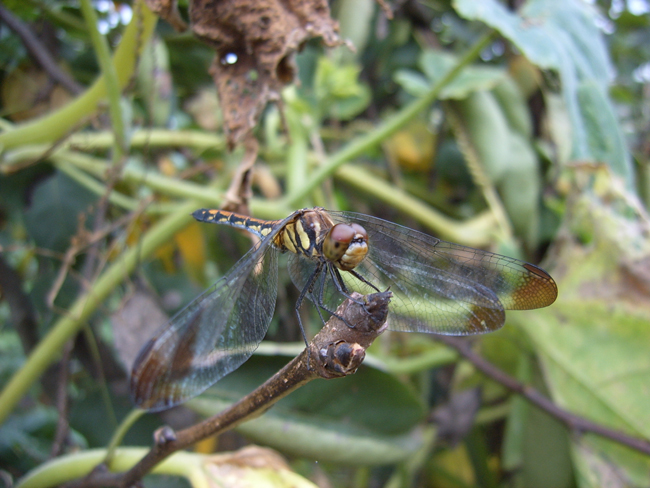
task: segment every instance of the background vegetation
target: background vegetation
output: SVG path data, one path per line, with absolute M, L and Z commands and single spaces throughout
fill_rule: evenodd
M 332 6 L 343 36 L 354 42 L 356 53 L 344 47 L 328 50 L 312 40 L 296 58 L 301 84 L 285 87 L 283 109 L 269 105 L 255 130 L 259 144 L 250 213 L 261 218 L 282 218 L 298 208 L 316 205 L 371 214 L 453 241 L 541 263 L 557 279 L 561 297 L 550 309 L 510 313 L 503 330 L 472 341 L 473 350 L 519 381 L 544 393 L 563 409 L 637 438 L 650 439 L 650 302 L 649 219 L 650 6 L 644 1 L 529 0 L 508 5 L 495 1 L 398 1 L 392 21 L 369 0 L 337 0 Z M 0 231 L 0 466 L 4 480 L 16 479 L 41 466 L 27 486 L 44 486 L 77 476 L 101 460 L 101 451 L 132 407 L 127 394 L 127 366 L 153 329 L 224 273 L 250 246 L 250 241 L 232 231 L 193 223 L 188 213 L 197 208 L 219 206 L 244 152 L 226 150 L 215 88 L 207 71 L 213 51 L 187 34 L 179 34 L 139 6 L 97 0 L 93 16 L 73 1 L 4 1 L 1 34 Z M 650 486 L 650 457 L 620 443 L 570 428 L 493 380 L 434 337 L 393 333 L 382 336 L 361 372 L 343 381 L 314 382 L 238 432 L 255 443 L 271 446 L 288 456 L 293 470 L 324 486 L 514 486 L 531 487 Z M 297 291 L 284 274 L 269 340 L 249 363 L 186 408 L 163 417 L 147 415 L 129 430 L 123 445 L 149 445 L 153 428 L 164 423 L 178 426 L 193 422 L 191 411 L 211 414 L 263 381 L 301 347 L 293 311 Z M 210 468 L 197 453 L 168 462 L 163 472 L 188 476 L 198 485 Z M 7 12 L 41 41 L 56 69 L 35 60 L 25 39 L 8 27 Z M 243 438 L 233 434 L 196 448 L 200 453 L 239 448 Z M 129 462 L 142 451 L 121 449 L 115 462 Z M 42 465 L 51 455 L 78 452 Z M 267 481 L 283 470 L 257 474 Z

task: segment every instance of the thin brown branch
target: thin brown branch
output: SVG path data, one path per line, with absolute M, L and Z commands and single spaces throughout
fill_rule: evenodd
M 250 215 L 249 204 L 252 195 L 251 184 L 252 180 L 251 173 L 258 155 L 259 149 L 259 144 L 254 136 L 250 135 L 244 140 L 245 152 L 230 185 L 224 196 L 224 201 L 222 208 L 225 210 L 231 211 L 245 215 Z
M 4 259 L 0 254 L 0 290 L 9 307 L 11 321 L 21 341 L 26 356 L 35 348 L 39 341 L 36 314 L 32 303 L 28 295 L 23 292 L 21 277 Z
M 69 434 L 69 426 L 68 415 L 69 411 L 68 404 L 69 363 L 73 345 L 73 341 L 68 341 L 65 346 L 61 360 L 59 362 L 59 372 L 57 381 L 56 404 L 58 415 L 57 425 L 54 440 L 50 452 L 50 458 L 58 457 L 64 450 Z
M 76 82 L 66 73 L 60 69 L 56 62 L 51 56 L 48 50 L 25 24 L 4 7 L 0 4 L 0 18 L 21 40 L 27 51 L 34 60 L 40 65 L 50 78 L 58 83 L 73 95 L 77 95 L 83 91 L 83 87 Z
M 462 356 L 472 363 L 482 373 L 511 390 L 519 394 L 534 405 L 561 421 L 570 429 L 579 433 L 589 432 L 614 441 L 650 456 L 650 440 L 631 436 L 621 431 L 604 426 L 579 416 L 559 407 L 537 390 L 518 381 L 501 370 L 472 350 L 470 343 L 466 339 L 449 336 L 437 336 L 437 340 L 456 350 Z
M 100 200 L 95 213 L 93 233 L 87 231 L 85 227 L 85 214 L 81 214 L 79 219 L 77 235 L 73 238 L 53 287 L 48 295 L 48 303 L 53 309 L 55 298 L 69 270 L 71 270 L 76 257 L 83 248 L 87 247 L 88 251 L 81 274 L 81 288 L 88 288 L 87 284 L 91 282 L 95 273 L 102 266 L 96 266 L 99 254 L 98 250 L 101 240 L 107 236 L 118 223 L 109 226 L 105 226 L 105 217 L 108 207 L 108 195 L 112 189 L 115 181 L 114 177 L 109 183 L 106 191 Z M 66 343 L 62 357 L 59 363 L 59 372 L 57 381 L 56 406 L 58 413 L 57 429 L 51 451 L 51 456 L 54 457 L 60 454 L 64 447 L 69 434 L 69 424 L 68 417 L 69 409 L 68 400 L 69 364 L 74 348 L 78 356 L 82 356 L 83 363 L 84 349 L 75 346 L 76 335 Z M 103 363 L 96 354 L 96 366 L 102 383 L 106 385 L 106 381 L 102 366 Z M 96 345 L 97 351 L 100 346 Z
M 219 414 L 189 428 L 176 432 L 168 427 L 160 428 L 154 435 L 154 446 L 135 466 L 125 473 L 111 473 L 103 466 L 99 466 L 84 479 L 69 485 L 69 488 L 84 488 L 104 486 L 131 487 L 160 462 L 176 451 L 187 447 L 207 437 L 221 433 L 260 415 L 282 398 L 312 380 L 318 378 L 331 379 L 355 373 L 365 357 L 365 349 L 385 330 L 391 291 L 364 296 L 354 293 L 355 301 L 346 300 L 309 344 L 305 350 L 261 386 Z

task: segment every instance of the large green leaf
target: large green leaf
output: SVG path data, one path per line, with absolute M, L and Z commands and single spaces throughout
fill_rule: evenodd
M 355 465 L 373 465 L 394 463 L 410 457 L 420 445 L 420 436 L 417 426 L 424 416 L 424 407 L 414 393 L 392 376 L 379 370 L 364 366 L 354 375 L 330 381 L 315 380 L 289 395 L 262 416 L 239 426 L 238 430 L 255 441 L 297 456 Z M 219 382 L 205 394 L 189 403 L 192 408 L 206 415 L 213 415 L 258 386 L 286 363 L 288 358 L 255 356 L 236 371 Z
M 418 97 L 423 96 L 430 90 L 432 86 L 454 68 L 458 60 L 454 55 L 438 50 L 424 50 L 417 61 L 424 75 L 412 70 L 405 69 L 397 71 L 394 77 L 395 81 L 401 85 L 410 94 Z M 462 99 L 477 91 L 492 89 L 506 78 L 506 73 L 503 69 L 487 66 L 470 66 L 465 69 L 447 85 L 443 88 L 440 94 L 440 99 Z
M 528 488 L 545 487 L 551 486 L 557 488 L 574 486 L 567 431 L 566 427 L 553 417 L 532 405 L 520 396 L 512 398 L 503 445 L 502 467 L 516 477 L 512 486 L 524 486 Z M 544 386 L 533 356 L 528 354 L 520 354 L 516 377 L 523 383 L 544 391 Z
M 463 122 L 481 164 L 485 169 L 490 179 L 498 189 L 505 207 L 518 235 L 523 237 L 530 246 L 536 245 L 538 233 L 540 194 L 540 178 L 539 163 L 529 140 L 522 136 L 520 128 L 511 127 L 507 111 L 503 110 L 494 92 L 478 91 L 456 103 Z
M 575 0 L 528 0 L 518 12 L 507 10 L 505 6 L 495 0 L 485 0 L 478 2 L 467 0 L 454 0 L 453 4 L 459 15 L 472 20 L 479 20 L 496 29 L 509 40 L 532 62 L 542 68 L 556 71 L 560 75 L 563 97 L 571 120 L 572 140 L 571 159 L 605 162 L 632 187 L 634 182 L 634 174 L 630 156 L 626 148 L 622 133 L 607 93 L 613 72 L 604 41 L 596 25 L 595 12 L 586 3 Z
M 579 187 L 570 193 L 581 196 L 571 202 L 566 223 L 571 232 L 563 235 L 580 235 L 581 242 L 566 238 L 556 251 L 557 261 L 555 276 L 560 290 L 558 301 L 550 308 L 529 313 L 522 325 L 538 351 L 552 396 L 558 404 L 579 415 L 634 436 L 650 439 L 650 411 L 648 407 L 650 368 L 650 298 L 647 285 L 650 280 L 650 242 L 646 239 L 650 223 L 634 199 L 613 182 L 607 170 L 601 169 L 597 172 L 584 170 L 576 174 L 576 181 L 595 190 Z M 580 487 L 613 486 L 650 486 L 650 458 L 614 442 L 588 434 L 573 443 L 573 454 Z M 521 320 L 521 315 L 512 315 L 511 320 Z
M 650 341 L 650 315 L 632 313 L 596 300 L 573 301 L 560 300 L 552 309 L 533 315 L 526 328 L 539 351 L 555 401 L 572 412 L 608 426 L 641 437 L 650 438 L 650 411 L 648 404 L 650 369 L 650 356 L 647 345 Z M 589 434 L 574 445 L 574 456 L 583 487 L 607 486 L 606 479 L 600 477 L 601 473 L 618 472 L 622 480 L 629 478 L 635 486 L 648 486 L 650 482 L 650 458 L 615 443 Z
M 71 245 L 70 239 L 77 232 L 80 215 L 89 210 L 91 204 L 97 200 L 96 196 L 86 189 L 78 184 L 62 173 L 57 171 L 54 175 L 38 185 L 32 195 L 31 205 L 25 213 L 25 227 L 37 246 L 46 249 L 63 252 Z

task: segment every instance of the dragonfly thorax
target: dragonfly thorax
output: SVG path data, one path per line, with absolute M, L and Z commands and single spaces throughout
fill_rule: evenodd
M 288 221 L 284 223 L 284 228 L 274 239 L 275 246 L 284 252 L 289 251 L 317 261 L 327 261 L 343 271 L 350 271 L 360 264 L 368 253 L 368 234 L 362 226 L 356 223 L 348 224 L 343 223 L 335 224 L 324 209 L 317 208 L 300 210 Z

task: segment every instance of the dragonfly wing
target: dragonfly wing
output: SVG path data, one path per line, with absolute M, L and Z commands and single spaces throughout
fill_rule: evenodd
M 505 320 L 504 309 L 526 309 L 543 307 L 552 303 L 557 295 L 557 289 L 551 277 L 538 267 L 515 259 L 443 241 L 415 230 L 366 215 L 346 212 L 329 212 L 335 222 L 357 223 L 365 228 L 369 237 L 369 255 L 356 270 L 379 288 L 390 287 L 394 294 L 391 308 L 392 316 L 390 328 L 394 330 L 427 332 L 458 335 L 486 332 L 500 328 Z M 359 285 L 364 293 L 367 285 Z
M 274 311 L 277 292 L 277 251 L 271 244 L 275 231 L 259 243 L 240 260 L 229 273 L 193 301 L 166 324 L 142 349 L 134 364 L 131 377 L 131 392 L 135 403 L 142 408 L 154 411 L 165 409 L 183 402 L 199 394 L 224 376 L 236 369 L 250 357 L 264 337 Z

